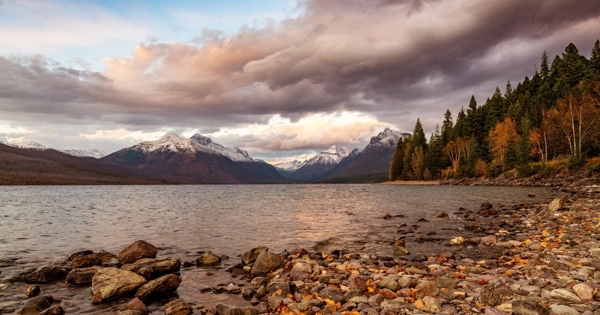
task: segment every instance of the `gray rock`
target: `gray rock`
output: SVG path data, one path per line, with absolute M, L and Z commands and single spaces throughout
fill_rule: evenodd
M 144 258 L 156 258 L 157 252 L 157 248 L 151 244 L 146 242 L 142 240 L 138 240 L 123 249 L 117 254 L 117 258 L 120 263 L 124 265 L 133 263 L 138 260 Z
M 183 300 L 178 299 L 170 302 L 165 306 L 165 315 L 189 315 L 193 314 L 193 311 L 191 306 Z
M 553 298 L 559 299 L 570 302 L 575 303 L 581 303 L 581 300 L 576 294 L 569 291 L 565 289 L 555 289 L 551 291 L 550 296 Z
M 92 283 L 92 279 L 98 270 L 103 268 L 98 266 L 92 266 L 94 267 L 82 268 L 72 269 L 69 273 L 66 278 L 66 282 L 70 284 L 77 285 L 88 285 Z
M 251 270 L 251 274 L 256 275 L 265 274 L 271 272 L 280 268 L 284 266 L 284 262 L 282 258 L 275 254 L 268 252 L 261 252 L 257 257 Z
M 205 253 L 196 259 L 196 264 L 199 266 L 215 266 L 220 264 L 222 259 L 218 256 L 208 252 L 209 253 Z
M 181 265 L 180 259 L 165 258 L 159 259 L 147 258 L 143 258 L 131 264 L 122 265 L 121 269 L 134 272 L 142 276 L 147 280 L 151 280 L 167 274 L 172 273 L 179 272 Z
M 244 264 L 249 264 L 255 261 L 259 254 L 263 252 L 267 252 L 269 248 L 265 247 L 258 247 L 251 249 L 242 255 L 241 259 Z
M 345 297 L 343 293 L 337 289 L 329 287 L 326 287 L 319 292 L 319 296 L 325 299 L 328 299 L 333 301 L 336 303 L 340 302 L 341 303 L 345 302 Z
M 513 315 L 549 315 L 550 313 L 549 309 L 539 304 L 532 301 L 522 300 L 518 300 L 512 302 Z
M 389 289 L 393 291 L 397 291 L 398 290 L 400 286 L 398 282 L 390 277 L 385 277 L 375 282 L 375 284 L 379 287 L 384 287 Z
M 385 299 L 383 295 L 381 294 L 376 294 L 368 298 L 368 304 L 372 307 L 379 307 L 381 304 Z
M 177 275 L 173 274 L 169 274 L 151 281 L 141 286 L 137 291 L 135 295 L 138 298 L 143 301 L 150 301 L 154 299 L 168 296 L 177 290 L 178 287 L 181 282 L 181 278 Z
M 100 303 L 134 291 L 147 282 L 145 278 L 135 273 L 128 271 L 110 267 L 101 269 L 92 277 L 92 285 L 93 303 Z

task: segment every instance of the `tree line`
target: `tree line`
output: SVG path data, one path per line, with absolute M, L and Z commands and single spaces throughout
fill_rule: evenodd
M 513 88 L 510 80 L 502 92 L 499 88 L 480 106 L 473 95 L 466 109 L 462 106 L 454 121 L 451 110 L 446 110 L 442 124 L 437 124 L 428 141 L 418 118 L 412 135 L 399 140 L 390 167 L 389 180 L 426 180 L 459 177 L 494 177 L 511 171 L 515 176 L 529 176 L 544 170 L 550 159 L 568 158 L 570 167 L 581 165 L 586 158 L 600 156 L 600 142 L 598 138 L 600 127 L 600 39 L 594 43 L 589 59 L 582 55 L 574 44 L 570 43 L 562 54 L 555 56 L 551 63 L 546 52 L 542 53 L 540 65 L 531 78 L 527 76 Z

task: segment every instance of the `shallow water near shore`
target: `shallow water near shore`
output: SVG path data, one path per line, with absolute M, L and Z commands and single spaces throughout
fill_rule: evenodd
M 159 256 L 179 257 L 184 261 L 193 261 L 202 250 L 231 256 L 224 265 L 232 265 L 238 262 L 238 256 L 250 248 L 263 245 L 275 252 L 300 247 L 316 250 L 338 249 L 392 256 L 392 247 L 389 243 L 396 238 L 398 227 L 404 223 L 410 226 L 418 223 L 417 233 L 428 233 L 444 239 L 456 234 L 462 218 L 451 214 L 460 207 L 476 211 L 482 202 L 489 201 L 496 206 L 511 206 L 520 202 L 536 203 L 549 201 L 553 194 L 550 189 L 526 187 L 405 186 L 389 185 L 221 185 L 217 186 L 51 186 L 1 187 L 0 193 L 0 278 L 5 279 L 26 268 L 63 260 L 69 253 L 86 249 L 115 253 L 137 239 L 145 240 L 159 247 Z M 242 304 L 246 302 L 237 297 L 198 292 L 204 286 L 231 282 L 242 283 L 242 279 L 233 279 L 221 270 L 210 270 L 192 267 L 182 270 L 183 281 L 177 293 L 185 300 L 210 306 L 221 299 L 233 304 Z M 73 305 L 70 313 L 100 313 L 118 309 L 119 302 L 110 303 L 99 308 L 92 306 L 87 288 L 66 289 L 62 283 L 46 286 L 46 293 L 54 292 Z M 0 291 L 0 305 L 19 295 L 20 300 L 27 285 L 17 284 Z M 411 251 L 425 253 L 443 248 L 440 244 L 406 244 Z M 441 211 L 449 212 L 450 218 L 436 218 L 435 214 Z M 381 219 L 385 213 L 404 216 L 385 220 Z M 429 222 L 416 222 L 420 218 L 427 218 Z M 537 197 L 529 198 L 527 193 L 534 193 Z M 158 304 L 153 310 L 160 311 Z

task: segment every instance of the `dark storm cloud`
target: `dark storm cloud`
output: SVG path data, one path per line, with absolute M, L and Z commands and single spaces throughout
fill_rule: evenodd
M 431 128 L 446 108 L 456 109 L 467 103 L 471 94 L 475 94 L 480 102 L 498 85 L 532 74 L 542 52 L 546 50 L 552 55 L 558 53 L 570 42 L 578 44 L 584 55 L 600 32 L 600 1 L 540 0 L 469 1 L 441 0 L 436 1 L 396 0 L 363 1 L 355 0 L 309 0 L 302 4 L 305 10 L 300 16 L 262 28 L 246 28 L 226 39 L 220 31 L 205 30 L 191 43 L 152 43 L 137 46 L 132 57 L 107 58 L 105 71 L 100 73 L 70 69 L 39 56 L 16 58 L 0 57 L 0 108 L 4 111 L 50 113 L 75 117 L 91 117 L 125 125 L 150 126 L 201 126 L 208 129 L 254 123 L 266 123 L 270 115 L 279 114 L 295 121 L 311 113 L 327 113 L 344 110 L 372 113 L 381 120 L 410 130 L 416 117 L 427 117 L 426 127 Z M 266 149 L 274 146 L 267 140 L 246 139 Z

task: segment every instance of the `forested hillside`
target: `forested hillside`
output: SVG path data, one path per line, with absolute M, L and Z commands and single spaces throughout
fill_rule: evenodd
M 424 180 L 459 177 L 497 176 L 504 173 L 513 176 L 525 176 L 548 172 L 552 161 L 565 160 L 570 168 L 576 168 L 584 163 L 587 158 L 600 156 L 599 130 L 600 98 L 600 41 L 596 40 L 589 59 L 582 55 L 574 44 L 569 44 L 561 55 L 556 55 L 551 62 L 545 51 L 542 55 L 539 67 L 531 77 L 526 77 L 514 86 L 508 81 L 503 92 L 499 87 L 480 107 L 473 95 L 467 107 L 461 108 L 454 121 L 452 112 L 447 109 L 442 123 L 437 125 L 428 142 L 418 119 L 412 136 L 399 141 L 389 171 L 390 180 Z

